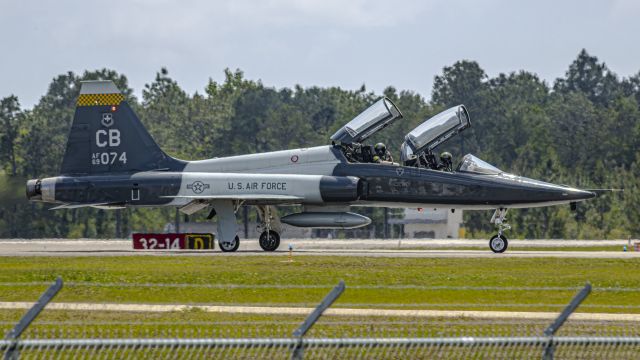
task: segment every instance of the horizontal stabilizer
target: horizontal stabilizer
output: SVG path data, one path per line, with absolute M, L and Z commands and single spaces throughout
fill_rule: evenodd
M 126 207 L 122 204 L 116 203 L 95 203 L 91 204 L 63 204 L 49 209 L 49 210 L 72 209 L 88 207 L 92 207 L 102 209 L 119 209 L 124 208 Z

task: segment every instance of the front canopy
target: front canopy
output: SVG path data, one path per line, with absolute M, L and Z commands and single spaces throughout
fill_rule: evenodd
M 442 112 L 428 119 L 405 136 L 405 147 L 411 148 L 406 150 L 407 153 L 417 154 L 430 151 L 453 136 L 467 128 L 470 127 L 470 119 L 467 111 L 464 105 L 458 105 Z

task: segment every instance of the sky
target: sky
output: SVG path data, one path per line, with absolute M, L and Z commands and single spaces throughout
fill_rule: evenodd
M 48 85 L 56 75 L 70 71 L 81 73 L 86 69 L 110 68 L 126 75 L 137 97 L 162 66 L 189 93 L 202 92 L 209 79 L 224 81 L 224 68 L 243 70 L 246 77 L 277 88 L 295 86 L 337 86 L 347 89 L 365 88 L 380 93 L 387 86 L 416 91 L 429 99 L 434 77 L 458 60 L 475 60 L 491 76 L 523 69 L 536 73 L 550 84 L 564 73 L 583 47 L 623 78 L 640 72 L 640 0 L 582 1 L 537 0 L 533 1 L 385 0 L 201 0 L 168 1 L 164 0 L 57 1 L 0 0 L 0 32 L 2 36 L 0 56 L 0 98 L 15 93 L 24 108 L 31 108 L 46 91 Z

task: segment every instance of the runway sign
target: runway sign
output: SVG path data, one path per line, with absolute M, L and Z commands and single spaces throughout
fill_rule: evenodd
M 163 234 L 149 233 L 132 233 L 133 245 L 133 249 L 138 250 L 210 250 L 214 249 L 214 235 L 209 233 L 167 233 Z
M 184 234 L 185 240 L 186 246 L 187 244 L 187 249 L 202 250 L 207 250 L 214 249 L 214 235 L 207 233 L 192 233 L 190 234 Z

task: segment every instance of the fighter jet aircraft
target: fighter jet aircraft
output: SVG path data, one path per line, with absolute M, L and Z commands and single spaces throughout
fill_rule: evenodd
M 217 238 L 221 251 L 237 251 L 240 241 L 237 235 L 236 212 L 240 206 L 256 206 L 263 229 L 259 242 L 264 251 L 275 251 L 279 246 L 282 223 L 302 227 L 325 228 L 354 228 L 368 225 L 372 220 L 351 211 L 357 206 L 465 209 L 496 209 L 492 219 L 499 231 L 488 242 L 492 251 L 499 253 L 507 249 L 508 241 L 503 231 L 509 228 L 505 220 L 507 209 L 546 206 L 577 202 L 594 197 L 596 193 L 508 174 L 468 153 L 455 168 L 446 152 L 439 159 L 432 153 L 435 148 L 471 125 L 469 113 L 463 105 L 456 106 L 428 119 L 406 135 L 402 148 L 401 163 L 392 162 L 364 142 L 383 128 L 402 118 L 402 114 L 389 98 L 382 98 L 345 125 L 331 137 L 332 145 L 191 161 L 180 160 L 166 155 L 151 137 L 112 81 L 85 81 L 82 85 L 59 176 L 28 180 L 26 189 L 28 200 L 60 204 L 53 209 L 88 207 L 107 209 L 130 207 L 178 207 L 183 213 L 190 214 L 207 209 L 211 218 L 217 216 Z M 302 205 L 302 211 L 279 218 L 276 206 Z

